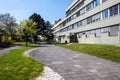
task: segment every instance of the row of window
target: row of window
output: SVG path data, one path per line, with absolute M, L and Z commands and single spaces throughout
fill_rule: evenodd
M 84 5 L 84 0 L 78 0 L 80 1 L 76 2 L 76 4 L 71 7 L 66 13 L 67 17 L 69 15 L 78 9 L 83 5 Z
M 100 28 L 102 29 L 96 29 L 82 32 L 78 33 L 77 32 L 77 37 L 80 38 L 82 38 L 83 34 L 84 36 L 85 34 L 86 38 L 89 38 L 92 33 L 93 35 L 94 33 L 95 37 L 100 37 L 101 33 L 105 33 L 108 32 L 109 34 L 109 36 L 118 36 L 118 31 L 120 30 L 120 26 L 118 25 L 113 25 L 115 26 Z
M 113 16 L 120 14 L 120 4 L 116 4 L 118 5 L 115 5 L 98 13 L 92 16 L 78 22 L 67 27 L 60 30 L 59 32 L 63 32 L 71 30 L 79 27 L 84 26 L 88 24 L 89 24 L 102 20 L 110 17 Z
M 100 0 L 93 0 L 92 2 L 88 4 L 88 5 L 77 12 L 66 20 L 62 23 L 63 25 L 61 26 L 65 26 L 66 24 L 67 23 L 80 16 L 81 15 L 82 15 L 86 12 L 87 12 L 92 9 L 100 5 Z M 102 0 L 102 3 L 106 1 L 108 0 Z M 82 1 L 82 3 L 83 3 L 83 2 Z M 75 10 L 75 9 L 74 8 L 74 10 Z
M 77 32 L 77 36 L 78 38 L 82 38 L 82 37 L 84 34 L 87 39 L 88 37 L 89 39 L 90 35 L 94 34 L 95 37 L 100 37 L 102 33 L 109 33 L 108 36 L 118 36 L 118 31 L 120 31 L 120 25 L 113 25 L 115 26 L 105 27 L 104 27 L 100 29 L 96 29 L 82 32 L 78 33 Z M 64 35 L 59 37 L 62 38 L 64 39 L 66 36 Z
M 78 9 L 77 9 L 81 7 L 82 5 L 84 5 L 84 0 L 79 0 L 75 5 L 71 7 L 66 13 L 68 17 L 68 15 L 69 15 Z M 105 1 L 107 1 L 107 0 L 95 0 L 90 3 L 90 4 L 87 5 L 86 7 L 87 10 L 89 10 L 97 6 L 100 5 L 100 2 L 104 3 Z M 78 3 L 78 4 L 77 3 Z M 77 5 L 76 5 L 77 4 Z
M 100 5 L 100 0 L 95 0 L 93 1 L 86 6 L 86 12 L 90 10 L 99 5 Z

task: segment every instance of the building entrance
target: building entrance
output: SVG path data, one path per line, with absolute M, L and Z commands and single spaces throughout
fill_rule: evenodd
M 76 33 L 70 33 L 70 43 L 77 43 L 78 42 L 77 35 Z

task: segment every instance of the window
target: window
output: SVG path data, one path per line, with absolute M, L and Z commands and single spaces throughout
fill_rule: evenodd
M 63 27 L 62 23 L 61 25 L 60 23 L 60 28 Z
M 103 11 L 102 12 L 102 19 L 104 19 L 108 18 L 108 9 Z
M 118 14 L 118 5 L 116 5 L 110 8 L 110 16 L 113 16 Z
M 95 30 L 93 30 L 92 29 L 91 34 L 95 34 Z
M 118 13 L 118 5 L 115 5 L 114 8 L 114 15 L 117 15 Z
M 66 29 L 67 32 L 69 30 L 67 26 Z
M 113 7 L 111 7 L 110 10 L 110 16 L 113 16 Z
M 80 11 L 79 11 L 76 13 L 77 17 L 80 16 Z
M 86 11 L 87 11 L 91 10 L 89 9 L 89 5 L 86 6 Z
M 82 38 L 83 33 L 78 33 L 78 38 Z
M 82 0 L 78 0 L 77 4 L 73 5 L 73 7 L 72 7 L 66 12 L 67 16 L 74 12 L 75 11 L 83 5 L 84 5 L 84 1 Z
M 101 31 L 103 33 L 109 32 L 109 28 L 107 26 L 106 28 L 102 28 Z
M 82 22 L 80 20 L 78 23 L 78 27 L 82 26 Z
M 77 38 L 79 38 L 79 33 L 77 33 Z
M 85 8 L 84 8 L 80 10 L 80 15 L 84 14 L 85 12 Z
M 96 6 L 100 5 L 100 0 L 95 0 L 94 3 L 95 7 Z
M 95 37 L 100 37 L 101 32 L 100 29 L 97 29 L 95 33 Z
M 69 29 L 66 27 L 65 30 L 66 31 Z
M 118 34 L 119 29 L 119 25 L 114 26 L 110 27 L 110 30 L 109 35 L 112 36 L 117 36 Z
M 66 23 L 70 22 L 71 21 L 71 17 L 69 17 L 66 21 Z
M 120 3 L 119 5 L 119 14 L 120 12 Z
M 94 3 L 92 2 L 86 6 L 86 11 L 88 11 L 94 8 Z
M 103 3 L 108 0 L 102 0 L 102 4 Z
M 72 25 L 72 29 L 78 28 L 77 27 L 77 23 L 76 23 Z
M 86 38 L 89 38 L 91 33 L 91 31 L 87 31 L 86 34 Z
M 92 10 L 94 7 L 94 2 L 91 2 L 90 6 Z
M 74 29 L 74 25 L 72 25 L 72 29 Z
M 78 8 L 82 6 L 83 4 L 84 6 L 84 1 L 82 1 L 78 4 Z
M 63 37 L 63 39 L 65 39 L 65 35 L 61 37 Z
M 75 19 L 77 16 L 75 13 L 71 18 L 71 20 Z
M 120 23 L 119 25 L 119 32 L 120 30 Z
M 68 30 L 71 30 L 72 28 L 72 26 L 70 26 L 69 25 Z
M 92 17 L 92 22 L 96 22 L 100 20 L 101 18 L 101 14 L 99 13 L 97 14 Z
M 90 18 L 87 18 L 87 24 L 93 23 L 92 22 L 92 17 L 88 17 Z
M 64 33 L 66 30 L 66 28 L 64 28 Z
M 65 26 L 66 25 L 66 21 L 65 20 L 62 24 L 62 26 Z
M 87 20 L 86 19 L 82 21 L 82 26 L 85 26 L 87 24 Z

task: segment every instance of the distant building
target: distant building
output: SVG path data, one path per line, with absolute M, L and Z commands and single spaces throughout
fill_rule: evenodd
M 55 38 L 58 42 L 63 43 L 68 42 L 66 43 L 76 42 L 81 43 L 104 44 L 112 44 L 116 45 L 120 44 L 120 0 L 73 0 L 73 2 L 67 7 L 66 12 L 66 17 L 53 26 L 52 28 L 54 32 Z

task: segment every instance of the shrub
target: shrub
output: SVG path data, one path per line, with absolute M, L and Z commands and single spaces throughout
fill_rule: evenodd
M 13 42 L 12 38 L 10 37 L 12 36 L 7 36 L 3 35 L 2 38 L 1 42 L 4 43 L 12 44 Z
M 5 37 L 6 38 L 3 34 L 1 42 L 5 42 L 6 41 Z
M 44 36 L 42 39 L 43 42 L 46 42 L 47 40 L 46 36 L 45 38 Z

